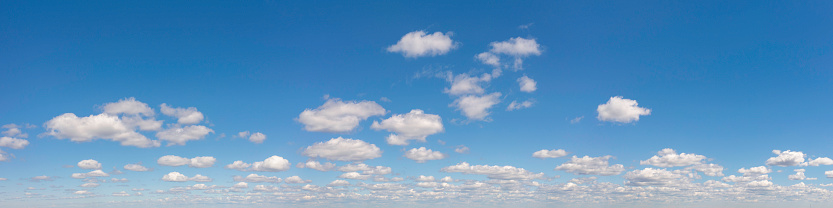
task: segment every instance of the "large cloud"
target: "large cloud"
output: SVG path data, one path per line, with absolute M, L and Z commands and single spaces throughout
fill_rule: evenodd
M 406 114 L 394 114 L 391 117 L 380 122 L 375 121 L 370 127 L 377 130 L 386 130 L 393 133 L 386 138 L 388 144 L 395 145 L 408 145 L 410 140 L 415 140 L 425 142 L 426 137 L 443 131 L 443 125 L 440 116 L 432 114 L 426 114 L 421 110 L 415 109 Z
M 607 121 L 625 123 L 630 123 L 636 121 L 638 121 L 640 116 L 646 115 L 650 115 L 651 111 L 650 109 L 639 107 L 637 101 L 629 99 L 625 99 L 620 96 L 614 96 L 616 97 L 611 97 L 607 103 L 599 105 L 597 109 L 598 114 L 597 118 L 601 121 Z
M 78 117 L 72 113 L 65 113 L 46 122 L 45 125 L 47 131 L 45 134 L 60 139 L 69 139 L 75 142 L 88 142 L 97 139 L 105 139 L 119 142 L 125 146 L 135 146 L 144 148 L 160 146 L 160 142 L 148 139 L 123 122 L 118 116 L 107 114 L 92 115 L 87 117 Z
M 675 150 L 668 148 L 666 148 L 658 152 L 658 154 L 644 161 L 640 161 L 640 165 L 651 165 L 659 167 L 669 167 L 686 166 L 700 164 L 707 159 L 705 156 L 701 155 L 683 153 L 677 154 Z
M 419 147 L 421 148 L 414 148 L 405 152 L 404 157 L 415 161 L 418 163 L 423 163 L 429 160 L 439 160 L 443 159 L 447 157 L 447 155 L 440 152 L 431 150 L 424 147 Z
M 464 116 L 471 120 L 487 120 L 490 113 L 489 109 L 500 102 L 501 93 L 497 92 L 491 94 L 481 95 L 469 95 L 463 96 L 455 100 L 451 105 L 451 106 L 455 107 L 462 112 Z
M 157 161 L 158 164 L 164 166 L 179 166 L 188 165 L 191 167 L 199 168 L 203 168 L 212 167 L 216 161 L 216 158 L 208 156 L 196 157 L 190 159 L 177 156 L 173 155 L 167 155 L 159 158 Z
M 302 112 L 297 119 L 300 122 L 305 125 L 305 130 L 319 132 L 350 132 L 358 126 L 360 121 L 364 120 L 371 116 L 380 116 L 386 114 L 386 110 L 373 101 L 360 101 L 362 102 L 350 101 L 344 102 L 338 99 L 329 99 L 321 106 L 315 109 L 307 109 Z
M 200 122 L 204 119 L 204 115 L 194 107 L 182 108 L 178 107 L 174 108 L 164 103 L 160 105 L 161 109 L 160 110 L 164 115 L 171 116 L 177 118 L 178 123 L 183 124 L 195 124 Z
M 166 130 L 158 132 L 155 136 L 161 140 L 164 140 L 168 142 L 168 146 L 177 145 L 185 145 L 186 142 L 193 140 L 201 140 L 207 135 L 214 132 L 213 130 L 207 127 L 200 125 L 190 125 L 192 126 L 180 127 L 176 127 L 170 128 Z
M 617 175 L 625 170 L 623 165 L 619 164 L 609 165 L 609 160 L 613 157 L 608 155 L 609 156 L 595 157 L 588 157 L 590 156 L 579 157 L 573 156 L 570 161 L 564 163 L 556 167 L 555 170 L 561 170 L 566 172 L 573 173 L 579 175 L 600 175 L 604 176 L 613 175 Z
M 310 157 L 318 157 L 338 161 L 362 161 L 381 157 L 382 151 L 376 145 L 365 142 L 361 140 L 349 139 L 338 137 L 339 138 L 334 138 L 326 142 L 319 142 L 307 147 L 302 153 L 302 155 Z
M 806 155 L 802 152 L 798 151 L 794 151 L 786 150 L 788 151 L 773 150 L 772 153 L 779 156 L 769 158 L 765 164 L 771 166 L 783 166 L 781 167 L 802 165 L 804 163 Z
M 443 172 L 456 172 L 466 174 L 471 174 L 484 175 L 491 179 L 518 180 L 544 179 L 544 173 L 535 173 L 528 171 L 524 169 L 511 166 L 499 166 L 477 165 L 471 165 L 465 162 L 463 162 L 456 165 L 445 167 L 440 170 Z
M 456 47 L 457 43 L 451 40 L 451 32 L 444 34 L 441 32 L 436 32 L 432 34 L 428 34 L 424 31 L 416 31 L 405 34 L 395 45 L 388 46 L 387 51 L 392 52 L 398 52 L 403 54 L 403 56 L 413 58 L 424 56 L 433 56 L 445 54 Z

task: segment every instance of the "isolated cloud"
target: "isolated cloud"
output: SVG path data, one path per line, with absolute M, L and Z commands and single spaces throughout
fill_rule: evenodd
M 77 163 L 77 165 L 79 168 L 86 169 L 101 169 L 101 165 L 98 161 L 91 159 L 87 159 L 89 160 L 83 160 Z
M 183 182 L 188 181 L 188 177 L 178 172 L 170 172 L 162 177 L 163 182 L 164 181 L 173 182 Z
M 321 106 L 315 109 L 306 109 L 300 114 L 297 120 L 305 125 L 305 130 L 319 132 L 330 132 L 334 133 L 347 132 L 351 131 L 357 127 L 360 121 L 364 120 L 371 116 L 380 116 L 386 114 L 386 110 L 373 101 L 360 101 L 362 102 L 350 101 L 344 102 L 336 98 L 328 100 Z
M 202 182 L 210 182 L 214 180 L 210 178 L 209 177 L 198 174 L 188 179 L 189 181 Z
M 160 111 L 165 115 L 177 118 L 178 123 L 183 124 L 196 124 L 200 122 L 204 119 L 204 115 L 195 108 L 196 107 L 180 108 L 181 107 L 174 108 L 164 103 L 159 106 L 161 107 Z
M 616 97 L 611 97 L 607 103 L 599 105 L 597 109 L 598 114 L 597 118 L 601 121 L 605 121 L 625 123 L 630 123 L 636 121 L 638 121 L 640 116 L 646 115 L 650 115 L 651 111 L 650 109 L 639 107 L 637 101 L 628 99 L 624 99 L 620 96 L 614 96 Z
M 275 176 L 266 176 L 254 174 L 250 174 L 245 177 L 237 176 L 233 176 L 233 180 L 238 182 L 259 183 L 279 183 L 283 180 L 282 179 Z
M 263 143 L 266 139 L 267 138 L 265 134 L 258 132 L 254 133 L 249 136 L 249 141 L 254 143 L 259 144 Z
M 445 54 L 456 47 L 457 43 L 451 40 L 451 32 L 444 34 L 441 32 L 436 32 L 432 34 L 428 34 L 424 31 L 416 31 L 405 34 L 395 45 L 388 46 L 387 50 L 389 52 L 395 52 L 402 53 L 404 57 L 415 58 L 425 56 L 436 56 Z
M 29 141 L 28 140 L 15 138 L 9 137 L 7 137 L 3 136 L 5 137 L 0 137 L 0 147 L 6 147 L 14 149 L 22 149 L 26 147 L 29 143 Z
M 79 179 L 91 177 L 108 177 L 111 175 L 100 170 L 94 170 L 87 173 L 75 173 L 71 174 L 71 177 L 74 178 Z
M 305 162 L 296 164 L 296 167 L 301 168 L 308 168 L 320 171 L 329 171 L 335 168 L 336 164 L 328 162 L 324 163 L 323 164 L 317 161 L 313 160 L 310 160 Z
M 269 172 L 276 172 L 285 171 L 290 169 L 291 163 L 287 160 L 279 156 L 274 155 L 262 161 L 252 163 L 250 171 Z
M 536 173 L 530 172 L 524 169 L 511 166 L 499 166 L 477 165 L 473 165 L 473 166 L 466 162 L 462 162 L 457 164 L 457 165 L 445 167 L 440 170 L 443 172 L 456 172 L 465 174 L 469 174 L 484 175 L 491 179 L 516 180 L 521 180 L 544 179 L 544 173 Z
M 309 183 L 312 181 L 310 180 L 305 180 L 298 176 L 292 176 L 287 178 L 283 181 L 289 184 L 296 184 L 305 183 Z
M 123 168 L 127 170 L 141 172 L 149 171 L 151 170 L 141 165 L 141 163 L 136 163 L 138 164 L 128 164 L 123 167 Z
M 242 161 L 234 161 L 233 163 L 225 166 L 225 168 L 230 169 L 238 170 L 241 171 L 245 171 L 249 166 L 250 168 L 251 164 L 246 163 Z
M 773 171 L 769 168 L 765 166 L 759 166 L 757 167 L 752 167 L 748 169 L 744 168 L 740 168 L 737 173 L 741 173 L 745 176 L 757 176 L 767 174 L 772 172 Z
M 463 154 L 471 152 L 470 151 L 470 150 L 467 146 L 461 145 L 454 149 L 455 152 Z
M 659 167 L 669 167 L 686 166 L 700 164 L 707 159 L 704 155 L 689 154 L 685 153 L 677 154 L 675 150 L 668 148 L 666 148 L 658 152 L 658 154 L 644 161 L 640 161 L 640 165 L 651 165 Z
M 108 103 L 104 104 L 101 108 L 104 113 L 115 115 L 120 114 L 151 116 L 155 114 L 152 108 L 150 108 L 148 104 L 138 101 L 133 97 L 129 98 L 122 99 L 117 102 Z
M 444 154 L 438 151 L 434 151 L 426 148 L 425 147 L 422 147 L 418 148 L 414 148 L 405 152 L 404 157 L 415 161 L 418 163 L 423 163 L 429 160 L 438 160 L 446 158 L 447 155 Z
M 683 175 L 676 173 L 663 169 L 646 168 L 642 170 L 635 170 L 627 173 L 622 177 L 626 179 L 625 184 L 633 186 L 665 186 L 673 184 L 681 179 L 685 178 Z
M 381 157 L 382 151 L 376 145 L 365 142 L 361 140 L 349 139 L 338 137 L 339 138 L 334 138 L 326 142 L 319 142 L 307 147 L 301 154 L 308 157 L 318 157 L 338 161 L 362 161 Z
M 788 151 L 773 150 L 772 153 L 779 156 L 769 158 L 765 164 L 771 166 L 780 166 L 784 167 L 789 166 L 794 166 L 801 165 L 805 160 L 806 155 L 802 152 L 798 151 L 794 151 L 786 150 Z
M 189 165 L 190 167 L 201 168 L 205 168 L 213 166 L 216 161 L 216 158 L 208 156 L 196 157 L 190 159 L 177 156 L 173 155 L 167 155 L 159 158 L 157 161 L 158 164 L 164 166 L 176 166 Z
M 375 121 L 370 127 L 376 130 L 386 130 L 393 133 L 386 138 L 388 144 L 395 145 L 408 145 L 410 140 L 415 140 L 425 142 L 426 137 L 443 131 L 443 125 L 440 116 L 432 114 L 425 114 L 421 109 L 414 109 L 406 114 L 394 114 L 391 117 L 380 122 Z
M 537 91 L 537 82 L 525 75 L 522 77 L 517 79 L 518 83 L 519 83 L 520 89 L 523 92 L 528 92 L 530 93 L 535 91 L 536 89 Z
M 69 139 L 75 142 L 88 142 L 97 139 L 105 139 L 119 142 L 124 146 L 134 146 L 143 148 L 160 146 L 159 141 L 151 140 L 140 134 L 123 122 L 118 116 L 106 114 L 93 115 L 86 117 L 78 117 L 72 113 L 65 113 L 46 122 L 45 125 L 47 131 L 44 135 L 49 135 L 59 139 Z
M 532 99 L 527 100 L 522 102 L 513 101 L 508 105 L 506 109 L 508 111 L 512 111 L 527 108 L 532 107 L 532 106 L 534 103 Z
M 609 159 L 614 157 L 607 155 L 609 156 L 595 157 L 588 157 L 590 156 L 579 157 L 573 156 L 570 161 L 568 161 L 556 167 L 555 170 L 560 170 L 571 173 L 579 175 L 600 175 L 602 176 L 617 175 L 625 170 L 623 165 L 619 164 L 609 165 Z
M 168 146 L 177 145 L 185 145 L 186 142 L 193 140 L 201 140 L 207 135 L 214 132 L 213 130 L 207 127 L 200 125 L 190 125 L 192 126 L 180 127 L 173 127 L 163 131 L 157 132 L 156 137 L 160 139 L 168 142 Z
M 833 170 L 829 171 L 825 171 L 824 173 L 827 178 L 833 178 Z
M 462 112 L 464 116 L 471 120 L 486 120 L 490 113 L 489 109 L 500 102 L 501 93 L 497 92 L 493 93 L 480 96 L 478 95 L 469 95 L 463 96 L 455 100 L 450 106 L 455 107 Z
M 568 155 L 568 154 L 569 153 L 562 149 L 560 149 L 554 150 L 556 149 L 550 150 L 543 149 L 533 153 L 532 157 L 544 159 L 547 158 L 556 158 Z

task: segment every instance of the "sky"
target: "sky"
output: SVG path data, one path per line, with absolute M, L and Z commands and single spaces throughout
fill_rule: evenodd
M 822 1 L 527 1 L 452 2 L 442 1 L 293 2 L 279 1 L 139 1 L 3 1 L 0 5 L 0 203 L 4 207 L 391 207 L 734 207 L 833 206 L 833 107 L 833 3 Z

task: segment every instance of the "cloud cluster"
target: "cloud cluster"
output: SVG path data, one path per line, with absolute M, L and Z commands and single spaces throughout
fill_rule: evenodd
M 195 157 L 190 159 L 177 156 L 173 155 L 167 155 L 159 158 L 157 161 L 158 164 L 164 166 L 179 166 L 188 165 L 191 167 L 199 168 L 203 168 L 212 167 L 216 161 L 216 158 L 209 156 Z M 127 167 L 124 168 L 127 169 Z
M 512 69 L 519 70 L 523 69 L 523 58 L 533 55 L 537 56 L 541 54 L 541 47 L 535 39 L 528 39 L 519 37 L 515 37 L 505 41 L 493 42 L 489 44 L 491 48 L 488 52 L 484 52 L 476 55 L 475 58 L 485 64 L 499 67 L 502 65 L 498 55 L 506 55 L 511 57 L 515 60 L 512 65 Z
M 556 167 L 555 170 L 559 170 L 580 175 L 600 175 L 602 176 L 617 175 L 625 170 L 623 165 L 619 164 L 609 165 L 609 160 L 614 157 L 607 155 L 609 156 L 595 157 L 591 157 L 587 156 L 581 157 L 573 156 L 570 161 L 568 161 Z

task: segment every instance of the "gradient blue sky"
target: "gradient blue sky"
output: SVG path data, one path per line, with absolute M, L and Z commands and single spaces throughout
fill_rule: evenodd
M 812 165 L 814 159 L 833 157 L 833 107 L 833 3 L 822 1 L 622 1 L 448 2 L 443 1 L 397 2 L 285 2 L 279 1 L 217 2 L 3 1 L 0 7 L 0 124 L 28 135 L 6 132 L 5 137 L 29 142 L 23 148 L 0 142 L 0 149 L 6 157 L 0 168 L 0 204 L 23 208 L 54 205 L 111 207 L 113 202 L 131 202 L 124 206 L 254 206 L 406 206 L 515 205 L 670 206 L 741 206 L 810 205 L 833 206 L 832 162 Z M 213 131 L 180 145 L 140 148 L 101 138 L 82 143 L 58 138 L 47 122 L 68 112 L 83 117 L 102 114 L 104 105 L 131 98 L 148 105 L 163 124 L 160 129 L 136 132 L 157 141 L 157 132 L 197 124 Z M 313 160 L 342 166 L 356 162 L 392 168 L 387 178 L 400 177 L 404 181 L 390 182 L 339 178 L 341 170 L 320 171 L 295 166 L 311 159 L 304 152 L 309 146 L 339 137 L 359 140 L 380 147 L 381 157 L 351 161 L 317 158 Z M 372 102 L 384 109 L 384 115 L 373 114 L 346 132 L 309 131 L 299 114 L 339 99 L 344 102 Z M 411 140 L 409 145 L 392 145 L 385 141 L 390 132 L 370 125 L 417 108 L 441 118 L 442 132 L 427 135 L 425 143 Z M 420 31 L 452 40 L 452 46 L 435 48 L 441 52 L 414 57 L 390 48 L 406 36 Z M 610 165 L 621 164 L 625 168 L 614 175 L 579 175 L 555 168 L 584 155 L 592 157 L 611 155 Z M 466 174 L 448 169 L 464 162 L 472 165 L 509 166 L 545 176 L 528 180 L 495 181 L 484 172 Z M 629 122 L 604 121 L 597 108 L 617 95 L 652 111 Z M 477 85 L 485 92 L 456 95 L 445 90 L 453 86 L 444 75 L 479 77 L 499 68 L 503 73 Z M 501 93 L 482 119 L 467 116 L 453 103 L 464 96 L 484 96 Z M 290 161 L 291 169 L 279 171 L 232 170 L 224 167 L 238 160 L 251 164 L 275 155 Z M 513 52 L 499 53 L 491 46 L 520 39 L 534 41 L 537 53 L 517 56 L 524 61 L 520 70 L 512 66 Z M 249 183 L 247 188 L 235 190 L 233 177 L 253 174 L 286 178 L 297 175 L 311 183 Z M 167 154 L 188 158 L 207 156 L 217 159 L 211 167 L 165 166 L 156 161 Z M 181 124 L 161 111 L 163 103 L 185 109 L 192 106 L 205 117 L 197 123 Z M 665 167 L 644 163 L 667 147 L 675 150 L 678 159 L 694 155 L 706 158 Z M 110 176 L 84 179 L 71 178 L 71 174 L 92 172 L 78 167 L 79 160 L 95 159 Z M 420 163 L 402 156 L 409 150 L 422 147 L 443 153 L 443 158 Z M 161 177 L 172 172 L 209 176 L 212 182 L 168 182 Z M 418 176 L 452 177 L 450 188 L 418 187 Z M 735 182 L 725 177 L 745 175 L 737 170 L 762 166 L 771 172 L 746 175 L 755 179 Z M 486 65 L 474 56 L 490 50 L 501 57 L 501 66 Z M 706 163 L 723 167 L 718 176 L 685 169 Z M 268 138 L 259 144 L 237 136 L 240 131 L 261 132 Z M 541 150 L 564 150 L 569 154 L 544 160 L 531 155 Z M 522 91 L 517 80 L 524 75 L 534 80 L 537 88 L 533 92 Z M 140 162 L 153 171 L 135 172 L 123 166 Z M 506 110 L 512 101 L 533 103 L 526 109 Z M 815 180 L 789 180 L 798 168 Z M 405 186 L 403 190 L 368 188 L 374 184 Z M 773 150 L 800 152 L 800 158 L 774 154 Z M 657 175 L 633 178 L 641 171 L 660 169 Z M 278 191 L 254 190 L 255 185 L 276 186 Z M 334 180 L 348 180 L 350 186 L 327 186 Z M 218 185 L 208 190 L 193 190 L 194 184 Z M 573 178 L 596 177 L 592 182 L 577 183 Z M 33 182 L 34 176 L 50 176 L 50 181 Z M 93 180 L 99 187 L 78 187 Z M 129 182 L 109 182 L 111 178 L 126 178 Z M 649 185 L 632 183 L 641 179 L 653 183 Z M 706 196 L 686 195 L 695 192 L 710 193 Z M 469 152 L 454 152 L 463 145 Z M 460 188 L 484 183 L 481 188 Z M 401 192 L 412 189 L 424 195 Z M 115 196 L 122 190 L 131 196 Z

